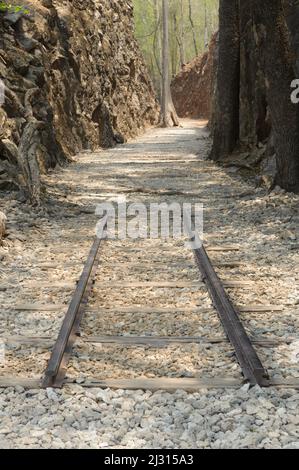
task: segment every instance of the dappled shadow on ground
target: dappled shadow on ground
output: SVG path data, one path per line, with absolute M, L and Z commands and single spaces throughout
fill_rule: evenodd
M 269 194 L 264 190 L 244 181 L 238 176 L 205 159 L 209 143 L 206 132 L 192 123 L 191 127 L 167 130 L 155 129 L 133 142 L 110 150 L 83 154 L 65 170 L 57 169 L 44 178 L 47 189 L 46 204 L 40 211 L 19 203 L 11 204 L 11 197 L 4 194 L 0 207 L 7 207 L 9 227 L 13 227 L 23 235 L 24 241 L 6 240 L 5 264 L 1 268 L 1 281 L 14 280 L 8 290 L 0 293 L 3 309 L 1 327 L 2 331 L 47 333 L 55 337 L 60 327 L 63 312 L 51 312 L 37 321 L 36 314 L 14 316 L 12 305 L 24 301 L 68 304 L 72 292 L 63 292 L 53 289 L 38 288 L 38 280 L 68 279 L 70 271 L 74 279 L 79 276 L 83 261 L 91 244 L 88 236 L 93 236 L 96 221 L 94 210 L 99 199 L 126 194 L 130 202 L 204 202 L 206 246 L 234 244 L 238 248 L 234 251 L 212 252 L 211 257 L 216 262 L 236 260 L 242 263 L 238 268 L 218 268 L 220 278 L 253 281 L 252 289 L 247 290 L 239 289 L 229 290 L 229 295 L 236 305 L 271 305 L 282 306 L 283 311 L 278 313 L 242 314 L 245 327 L 251 335 L 299 339 L 299 325 L 297 308 L 299 273 L 298 243 L 299 197 L 278 192 Z M 98 283 L 100 295 L 92 301 L 92 305 L 149 305 L 211 307 L 207 293 L 187 291 L 167 291 L 146 295 L 113 290 L 101 292 L 101 281 L 115 281 L 129 278 L 145 280 L 146 275 L 151 279 L 151 273 L 144 268 L 144 273 L 133 269 L 146 261 L 156 266 L 155 279 L 171 276 L 176 279 L 176 269 L 180 270 L 179 278 L 196 279 L 195 271 L 189 272 L 184 263 L 190 260 L 188 252 L 184 251 L 179 267 L 166 273 L 158 268 L 159 263 L 166 265 L 179 255 L 176 246 L 171 257 L 160 251 L 162 243 L 158 240 L 151 246 L 138 241 L 125 243 L 140 247 L 140 254 L 133 253 L 118 257 L 114 242 L 105 243 L 102 253 L 103 259 L 103 271 L 99 270 Z M 141 317 L 129 315 L 124 319 L 112 314 L 100 318 L 87 316 L 83 327 L 98 334 L 117 333 L 141 334 L 145 330 L 156 333 L 175 334 L 175 326 L 180 334 L 214 334 L 222 331 L 214 311 L 202 316 L 193 314 L 163 318 L 158 315 Z M 298 368 L 290 345 L 285 344 L 274 350 L 258 350 L 272 374 L 298 375 Z M 30 276 L 37 281 L 36 289 L 24 292 L 21 280 Z M 57 270 L 40 271 L 35 264 L 50 261 L 57 263 Z M 176 189 L 190 194 L 161 195 L 144 190 L 163 190 Z M 142 366 L 154 369 L 153 363 L 144 356 L 140 361 Z M 118 358 L 105 357 L 108 366 L 111 359 L 111 371 Z M 134 263 L 128 271 L 124 266 L 124 261 Z M 136 193 L 127 194 L 123 190 L 136 188 Z M 72 260 L 73 268 L 67 267 L 66 262 Z M 119 366 L 120 374 L 124 366 Z

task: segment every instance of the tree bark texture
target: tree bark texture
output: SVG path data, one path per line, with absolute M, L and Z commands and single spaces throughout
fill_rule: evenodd
M 212 158 L 219 161 L 233 150 L 239 137 L 239 106 L 240 74 L 240 49 L 239 26 L 239 7 L 238 0 L 220 0 L 220 5 L 219 12 L 220 18 L 219 35 L 218 58 L 217 83 L 216 90 L 214 126 L 214 139 L 212 151 Z
M 275 183 L 289 191 L 299 192 L 299 104 L 291 103 L 291 83 L 295 78 L 299 78 L 299 41 L 298 37 L 299 21 L 299 9 L 298 0 L 220 0 L 219 54 L 217 60 L 216 92 L 212 122 L 213 142 L 211 157 L 215 160 L 223 160 L 235 150 L 253 150 L 262 144 L 265 148 L 265 155 L 271 153 L 276 161 Z

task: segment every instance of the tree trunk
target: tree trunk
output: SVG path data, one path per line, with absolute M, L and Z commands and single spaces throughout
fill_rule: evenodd
M 206 0 L 205 1 L 204 5 L 205 15 L 205 24 L 204 41 L 204 48 L 207 49 L 209 45 L 209 37 L 208 24 L 207 9 L 207 5 Z
M 185 42 L 185 33 L 184 16 L 184 12 L 183 1 L 185 0 L 181 0 L 180 5 L 180 12 L 181 16 L 180 27 L 180 32 L 181 40 L 180 38 L 181 46 L 181 59 L 182 65 L 184 65 L 186 61 Z
M 292 103 L 290 95 L 291 91 L 290 84 L 295 77 L 294 66 L 294 56 L 291 50 L 289 31 L 287 27 L 285 15 L 281 0 L 254 0 L 254 15 L 260 40 L 259 46 L 264 52 L 264 61 L 267 90 L 267 100 L 269 104 L 274 145 L 276 153 L 277 171 L 276 183 L 288 191 L 299 191 L 299 106 Z
M 257 146 L 261 141 L 265 145 L 260 155 L 266 159 L 264 168 L 271 178 L 273 185 L 277 184 L 288 191 L 299 192 L 299 105 L 291 101 L 291 83 L 297 77 L 299 60 L 299 41 L 298 37 L 299 17 L 297 0 L 220 0 L 220 23 L 218 68 L 216 82 L 216 92 L 212 128 L 214 140 L 211 157 L 216 160 L 222 159 L 236 148 L 238 143 L 240 149 L 245 148 L 258 155 Z
M 211 157 L 214 160 L 219 160 L 232 152 L 239 137 L 239 91 L 240 69 L 239 23 L 239 0 L 220 0 L 219 17 L 219 43 L 217 81 L 216 86 L 216 93 L 217 109 L 215 110 L 216 116 L 213 117 L 214 124 L 213 135 L 214 139 Z
M 169 45 L 171 60 L 171 73 L 172 77 L 175 77 L 178 71 L 178 67 L 179 47 L 177 39 L 177 37 L 176 12 L 171 12 L 171 16 L 172 20 L 170 24 L 171 26 L 171 31 L 169 31 L 169 39 L 170 43 Z
M 211 158 L 218 161 L 233 151 L 239 137 L 239 87 L 240 73 L 239 18 L 239 0 L 220 0 L 219 17 L 220 24 L 219 29 L 219 39 L 218 68 L 216 82 L 216 97 L 215 101 L 216 105 L 215 114 L 213 118 L 214 125 L 213 134 L 214 140 L 211 154 Z
M 181 31 L 179 31 L 177 17 L 175 12 L 173 16 L 174 24 L 174 29 L 177 43 L 179 48 L 180 59 L 180 63 L 181 69 L 185 62 L 184 51 L 182 40 Z
M 244 0 L 240 0 L 240 75 L 239 134 L 240 146 L 246 150 L 253 148 L 260 142 L 264 142 L 269 136 L 271 130 L 269 124 L 266 94 L 264 63 L 264 51 L 259 48 L 259 35 L 257 31 L 254 19 L 254 6 L 252 1 Z
M 170 90 L 169 69 L 169 7 L 168 0 L 163 0 L 163 61 L 163 73 L 162 96 L 162 126 L 169 127 L 173 124 L 175 126 L 179 126 L 179 121 L 173 104 Z
M 198 50 L 196 38 L 195 26 L 193 21 L 193 17 L 192 8 L 191 0 L 189 0 L 189 21 L 190 21 L 193 38 L 194 47 L 195 51 L 195 56 L 199 55 L 198 54 Z

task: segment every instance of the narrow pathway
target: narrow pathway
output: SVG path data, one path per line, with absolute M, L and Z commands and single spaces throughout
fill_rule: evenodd
M 128 203 L 195 202 L 203 203 L 205 217 L 204 238 L 220 277 L 237 285 L 228 289 L 229 295 L 242 312 L 242 319 L 250 336 L 258 340 L 281 340 L 281 345 L 271 348 L 256 346 L 271 377 L 299 378 L 297 355 L 299 351 L 298 288 L 299 274 L 298 239 L 298 197 L 277 190 L 269 194 L 250 183 L 246 183 L 232 171 L 225 170 L 206 160 L 210 142 L 203 125 L 187 120 L 180 129 L 152 129 L 132 142 L 114 149 L 78 155 L 75 163 L 62 170 L 58 169 L 44 178 L 49 197 L 46 207 L 39 213 L 5 196 L 0 205 L 8 215 L 10 237 L 0 249 L 1 267 L 1 303 L 0 336 L 10 338 L 6 347 L 6 359 L 0 367 L 1 376 L 16 375 L 26 378 L 39 376 L 45 368 L 49 353 L 49 348 L 57 334 L 73 289 L 89 249 L 96 225 L 95 206 L 101 202 L 125 196 Z M 50 413 L 48 424 L 54 423 L 51 443 L 58 446 L 74 446 L 82 423 L 75 415 L 76 406 L 82 415 L 83 432 L 92 424 L 95 438 L 86 441 L 90 446 L 103 444 L 127 447 L 142 445 L 189 446 L 221 446 L 221 438 L 228 446 L 235 445 L 234 436 L 224 434 L 235 429 L 237 438 L 244 444 L 240 426 L 255 425 L 258 429 L 248 446 L 261 444 L 263 440 L 261 428 L 270 418 L 259 396 L 266 397 L 271 406 L 281 408 L 281 391 L 242 390 L 201 392 L 189 396 L 179 391 L 174 394 L 142 392 L 83 390 L 80 386 L 87 378 L 180 377 L 229 377 L 241 381 L 240 369 L 227 343 L 214 344 L 166 345 L 163 349 L 144 346 L 130 348 L 117 344 L 99 346 L 78 341 L 68 372 L 69 377 L 78 377 L 78 392 L 66 389 L 60 392 L 26 392 L 29 397 L 42 396 L 44 412 Z M 183 240 L 108 240 L 103 246 L 95 291 L 82 327 L 83 335 L 102 336 L 106 335 L 199 336 L 209 339 L 223 337 L 223 331 L 205 288 L 200 283 L 191 252 L 186 249 Z M 124 289 L 121 282 L 197 282 L 199 287 Z M 90 419 L 85 417 L 76 396 L 82 397 L 82 403 L 94 400 L 99 408 Z M 22 345 L 16 336 L 49 337 L 48 345 Z M 16 417 L 7 423 L 6 442 L 14 442 L 12 424 L 24 418 L 21 409 Z M 33 423 L 45 446 L 48 440 L 39 421 L 44 418 L 42 411 Z M 226 424 L 209 421 L 217 410 L 219 414 L 232 412 Z M 47 409 L 51 400 L 61 408 L 62 423 Z M 278 433 L 279 445 L 293 442 L 293 435 L 285 428 L 285 440 Z M 53 433 L 61 425 L 72 427 L 67 441 L 61 433 Z M 159 403 L 168 404 L 160 420 L 160 428 L 154 426 L 160 409 Z M 13 407 L 17 408 L 22 392 L 11 390 Z M 30 438 L 24 434 L 19 445 L 35 444 L 37 435 Z M 64 415 L 66 398 L 72 402 L 73 411 Z M 113 422 L 113 403 L 123 411 Z M 256 408 L 259 417 L 247 410 L 246 405 Z M 201 421 L 207 426 L 201 435 L 198 426 Z M 244 412 L 252 418 L 242 421 L 239 414 Z M 214 401 L 216 394 L 227 399 Z M 2 391 L 0 396 L 5 400 L 7 391 Z M 105 427 L 104 437 L 97 431 Z M 245 408 L 239 412 L 241 400 Z M 30 423 L 34 417 L 28 412 Z

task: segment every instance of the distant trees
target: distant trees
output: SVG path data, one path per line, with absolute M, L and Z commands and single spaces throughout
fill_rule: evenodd
M 169 0 L 169 11 L 168 15 L 169 25 L 169 70 L 172 77 L 176 75 L 181 68 L 183 64 L 191 60 L 199 53 L 203 52 L 212 35 L 218 29 L 218 10 L 219 0 Z M 133 0 L 134 8 L 136 36 L 141 47 L 157 91 L 161 97 L 162 57 L 162 0 Z

